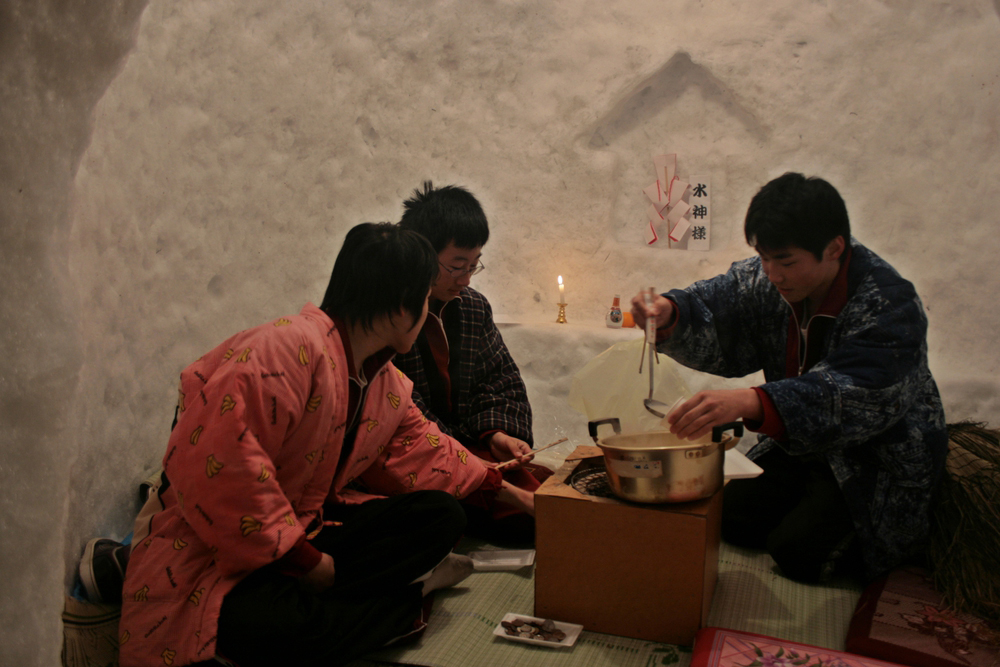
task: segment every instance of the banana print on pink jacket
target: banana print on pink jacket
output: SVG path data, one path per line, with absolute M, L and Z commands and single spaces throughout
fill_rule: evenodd
M 163 505 L 135 534 L 146 536 L 134 544 L 127 571 L 119 633 L 121 666 L 182 665 L 213 658 L 222 597 L 246 575 L 282 557 L 320 515 L 324 501 L 361 502 L 372 497 L 427 489 L 444 490 L 462 498 L 479 487 L 488 473 L 483 463 L 425 419 L 411 401 L 412 383 L 389 362 L 371 379 L 355 444 L 341 470 L 337 469 L 346 430 L 348 392 L 347 361 L 342 340 L 330 317 L 310 303 L 297 315 L 287 316 L 234 335 L 185 369 L 181 375 L 177 424 L 172 432 L 162 464 L 170 485 L 152 500 Z

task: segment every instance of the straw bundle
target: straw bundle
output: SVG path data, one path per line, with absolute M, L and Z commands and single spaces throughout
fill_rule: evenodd
M 972 422 L 948 424 L 949 448 L 945 474 L 933 513 L 929 554 L 935 586 L 949 604 L 957 610 L 972 613 L 984 619 L 1000 622 L 1000 507 L 1000 431 L 987 428 L 985 424 Z
M 67 595 L 63 614 L 64 640 L 62 654 L 62 664 L 66 667 L 117 667 L 119 642 L 118 635 L 118 628 L 121 611 L 120 605 L 90 603 Z

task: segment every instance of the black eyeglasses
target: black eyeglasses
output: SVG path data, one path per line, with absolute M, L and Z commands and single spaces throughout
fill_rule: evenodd
M 481 263 L 478 264 L 469 268 L 458 268 L 450 267 L 439 261 L 439 263 L 452 277 L 457 278 L 467 274 L 471 276 L 481 273 L 486 267 Z

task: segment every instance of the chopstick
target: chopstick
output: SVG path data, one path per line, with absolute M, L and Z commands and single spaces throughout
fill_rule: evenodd
M 532 452 L 531 457 L 538 453 L 568 440 L 567 436 L 560 439 Z M 515 458 L 499 464 L 495 467 L 498 471 L 520 462 L 519 458 Z

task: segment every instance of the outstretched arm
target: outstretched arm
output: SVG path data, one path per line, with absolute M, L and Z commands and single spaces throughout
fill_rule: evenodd
M 508 504 L 518 508 L 533 516 L 535 515 L 534 504 L 534 496 L 533 492 L 522 489 L 504 481 L 497 495 L 497 500 Z

